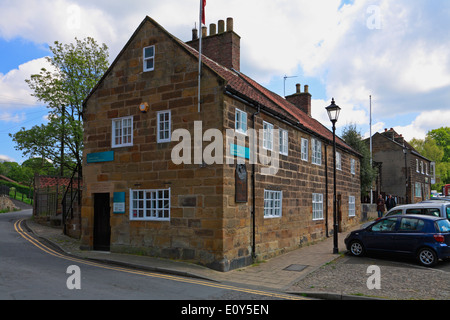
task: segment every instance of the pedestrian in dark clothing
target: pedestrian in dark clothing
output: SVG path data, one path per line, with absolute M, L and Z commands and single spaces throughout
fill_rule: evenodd
M 386 203 L 386 207 L 387 211 L 388 211 L 394 207 L 396 206 L 396 202 L 394 198 L 393 199 L 391 195 L 389 195 L 387 200 Z
M 382 217 L 385 210 L 385 202 L 381 195 L 379 195 L 379 197 L 376 202 L 377 207 L 378 217 L 380 218 Z

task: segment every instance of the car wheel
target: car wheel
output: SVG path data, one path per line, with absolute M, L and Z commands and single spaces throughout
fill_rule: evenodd
M 350 251 L 352 255 L 357 256 L 362 256 L 364 253 L 364 247 L 360 241 L 353 241 L 350 246 Z
M 418 259 L 421 265 L 425 266 L 426 267 L 431 267 L 435 266 L 438 262 L 438 259 L 436 254 L 433 249 L 427 248 L 423 248 L 419 250 L 418 255 Z

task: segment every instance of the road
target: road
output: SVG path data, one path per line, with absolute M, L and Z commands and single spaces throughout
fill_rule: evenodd
M 305 299 L 298 296 L 253 290 L 249 288 L 232 286 L 196 279 L 137 270 L 97 263 L 69 256 L 53 250 L 48 244 L 42 243 L 23 227 L 23 220 L 31 217 L 31 210 L 24 210 L 19 212 L 0 214 L 0 299 L 5 300 L 108 300 L 208 300 L 274 300 Z

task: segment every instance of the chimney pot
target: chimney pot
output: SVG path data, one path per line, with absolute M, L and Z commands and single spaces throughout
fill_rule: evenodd
M 298 93 L 296 94 L 301 93 L 301 85 L 300 84 L 296 84 L 296 93 Z
M 198 31 L 195 27 L 193 30 L 192 28 L 192 40 L 197 40 L 198 38 Z
M 233 19 L 234 18 L 231 17 L 227 18 L 227 31 L 233 31 Z
M 215 35 L 216 33 L 216 24 L 211 23 L 210 26 L 210 35 Z
M 207 35 L 207 27 L 206 26 L 202 26 L 202 37 L 206 37 Z
M 224 20 L 219 20 L 218 23 L 218 32 L 219 34 L 223 33 L 225 28 L 225 24 Z
M 309 93 L 309 85 L 305 85 L 304 87 L 304 91 L 305 93 Z

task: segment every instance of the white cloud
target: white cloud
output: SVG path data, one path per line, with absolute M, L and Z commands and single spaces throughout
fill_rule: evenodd
M 15 162 L 15 159 L 12 158 L 6 155 L 4 155 L 0 154 L 0 162 Z
M 10 113 L 24 107 L 36 106 L 37 102 L 36 98 L 31 96 L 32 92 L 25 81 L 26 79 L 30 79 L 32 74 L 38 74 L 42 68 L 51 68 L 45 58 L 39 58 L 20 65 L 17 69 L 10 70 L 7 74 L 0 74 L 0 110 L 4 113 Z

